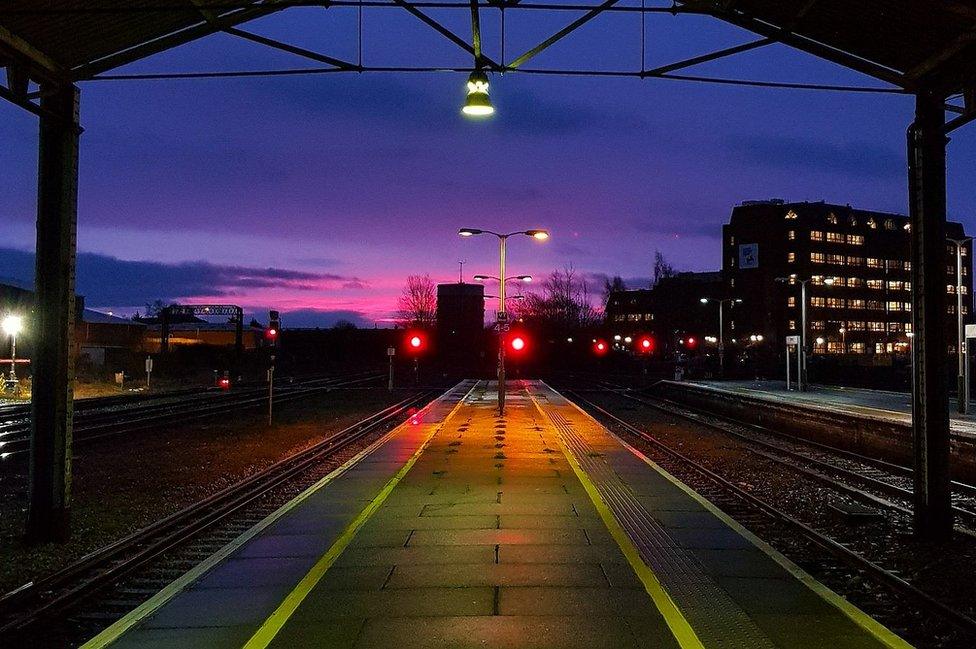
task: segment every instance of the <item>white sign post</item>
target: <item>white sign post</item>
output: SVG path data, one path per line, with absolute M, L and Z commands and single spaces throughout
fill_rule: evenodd
M 396 354 L 396 350 L 394 346 L 389 346 L 386 351 L 389 361 L 389 369 L 388 390 L 391 391 L 393 390 L 394 380 L 394 358 Z
M 800 340 L 800 335 L 790 335 L 786 337 L 786 389 L 787 391 L 791 390 L 790 363 L 790 356 L 791 348 L 796 348 L 798 354 L 797 358 L 798 386 L 799 384 L 800 360 L 799 350 Z
M 146 357 L 145 364 L 145 369 L 147 378 L 146 382 L 146 386 L 147 392 L 150 388 L 150 384 L 151 374 L 153 367 L 153 360 L 150 355 Z

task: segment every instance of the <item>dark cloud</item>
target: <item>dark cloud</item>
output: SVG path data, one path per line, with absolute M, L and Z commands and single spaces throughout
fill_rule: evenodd
M 362 288 L 366 284 L 358 278 L 330 273 L 320 273 L 271 267 L 265 268 L 213 264 L 202 261 L 168 264 L 159 262 L 122 260 L 109 256 L 91 253 L 80 253 L 78 257 L 76 287 L 78 293 L 86 296 L 86 304 L 91 306 L 108 305 L 141 305 L 159 298 L 166 301 L 203 296 L 230 296 L 246 294 L 246 289 L 282 289 L 292 291 L 307 291 L 328 288 Z M 34 264 L 34 253 L 8 248 L 0 248 L 0 276 L 8 276 L 22 283 L 32 284 Z
M 350 322 L 361 328 L 373 327 L 373 321 L 369 320 L 363 312 L 352 310 L 332 310 L 301 309 L 282 312 L 282 323 L 289 328 L 318 327 L 326 328 L 331 327 L 340 321 Z
M 785 169 L 823 172 L 863 178 L 900 178 L 904 176 L 906 163 L 904 154 L 888 146 L 872 142 L 856 141 L 833 143 L 810 138 L 775 135 L 752 135 L 748 136 L 733 136 L 726 139 L 725 144 L 730 153 L 738 160 L 755 165 Z

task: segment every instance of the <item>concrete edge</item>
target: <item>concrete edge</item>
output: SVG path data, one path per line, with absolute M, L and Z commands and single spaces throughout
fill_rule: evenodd
M 301 504 L 315 493 L 335 480 L 383 445 L 406 424 L 400 424 L 295 497 L 166 586 L 157 593 L 82 645 L 79 649 L 101 649 L 110 645 L 143 620 L 154 613 L 190 585 L 198 580 L 259 534 L 275 523 Z M 463 381 L 443 393 L 440 398 L 456 389 Z
M 586 417 L 605 429 L 627 449 L 691 497 L 727 525 L 767 555 L 820 597 L 836 608 L 860 627 L 869 633 L 885 646 L 895 649 L 912 649 L 912 645 L 819 581 L 770 545 L 758 537 L 702 496 L 608 429 L 573 401 L 566 397 L 544 382 L 541 383 L 563 398 Z

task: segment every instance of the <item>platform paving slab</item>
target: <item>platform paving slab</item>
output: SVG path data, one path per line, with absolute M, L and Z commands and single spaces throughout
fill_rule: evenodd
M 455 389 L 415 425 L 404 425 L 365 458 L 316 491 L 133 626 L 113 647 L 295 647 L 406 648 L 641 647 L 695 649 L 700 647 L 867 648 L 902 645 L 866 631 L 861 619 L 798 579 L 799 570 L 771 551 L 542 382 L 517 382 L 504 419 L 497 417 L 494 386 L 486 383 Z M 394 475 L 400 479 L 392 489 L 384 489 Z

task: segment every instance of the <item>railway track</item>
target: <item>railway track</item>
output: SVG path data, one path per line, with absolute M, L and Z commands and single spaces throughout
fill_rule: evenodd
M 944 646 L 971 646 L 976 637 L 976 619 L 926 593 L 902 577 L 898 569 L 886 567 L 856 551 L 858 530 L 849 530 L 849 536 L 822 532 L 753 494 L 668 444 L 571 389 L 562 392 L 599 420 L 640 440 L 658 452 L 652 459 L 698 492 L 758 536 L 781 550 L 796 548 L 797 539 L 804 539 L 820 556 L 809 556 L 809 550 L 801 550 L 803 563 L 815 566 L 818 574 L 833 576 L 856 573 L 864 578 L 842 578 L 835 587 L 876 618 L 888 621 L 889 626 L 908 625 L 904 611 L 921 610 L 934 614 L 949 627 L 958 638 Z M 896 614 L 891 611 L 890 598 L 880 597 L 867 586 L 871 582 L 896 595 L 902 605 Z M 919 633 L 919 629 L 908 628 L 909 632 Z M 669 408 L 667 414 L 676 415 Z
M 54 573 L 0 596 L 0 643 L 30 639 L 31 646 L 40 646 L 34 632 L 43 623 L 43 632 L 51 634 L 50 627 L 65 623 L 64 614 L 85 605 L 90 608 L 81 625 L 66 632 L 79 634 L 73 640 L 80 640 L 132 609 L 185 571 L 270 514 L 292 497 L 315 482 L 328 472 L 324 466 L 333 458 L 355 447 L 356 443 L 370 435 L 381 434 L 439 394 L 440 390 L 429 390 L 410 396 L 245 479 L 128 536 L 98 550 Z M 60 639 L 51 646 L 62 645 Z
M 267 403 L 267 386 L 260 386 L 229 392 L 197 392 L 183 398 L 167 395 L 151 402 L 111 409 L 107 406 L 86 408 L 76 414 L 72 440 L 77 444 L 159 426 L 164 424 L 207 417 L 244 408 L 261 406 Z M 378 380 L 383 375 L 376 373 L 363 373 L 352 375 L 309 379 L 276 387 L 275 403 L 283 403 L 325 390 L 358 385 Z M 27 454 L 30 446 L 30 421 L 22 418 L 17 420 L 0 423 L 0 458 L 7 460 Z
M 907 467 L 811 441 L 804 440 L 763 427 L 700 410 L 658 396 L 636 395 L 621 386 L 603 383 L 621 397 L 653 409 L 688 420 L 734 438 L 748 445 L 751 452 L 836 489 L 871 506 L 882 507 L 910 516 L 913 496 L 913 470 Z M 976 486 L 953 480 L 953 509 L 957 522 L 956 531 L 976 538 Z

